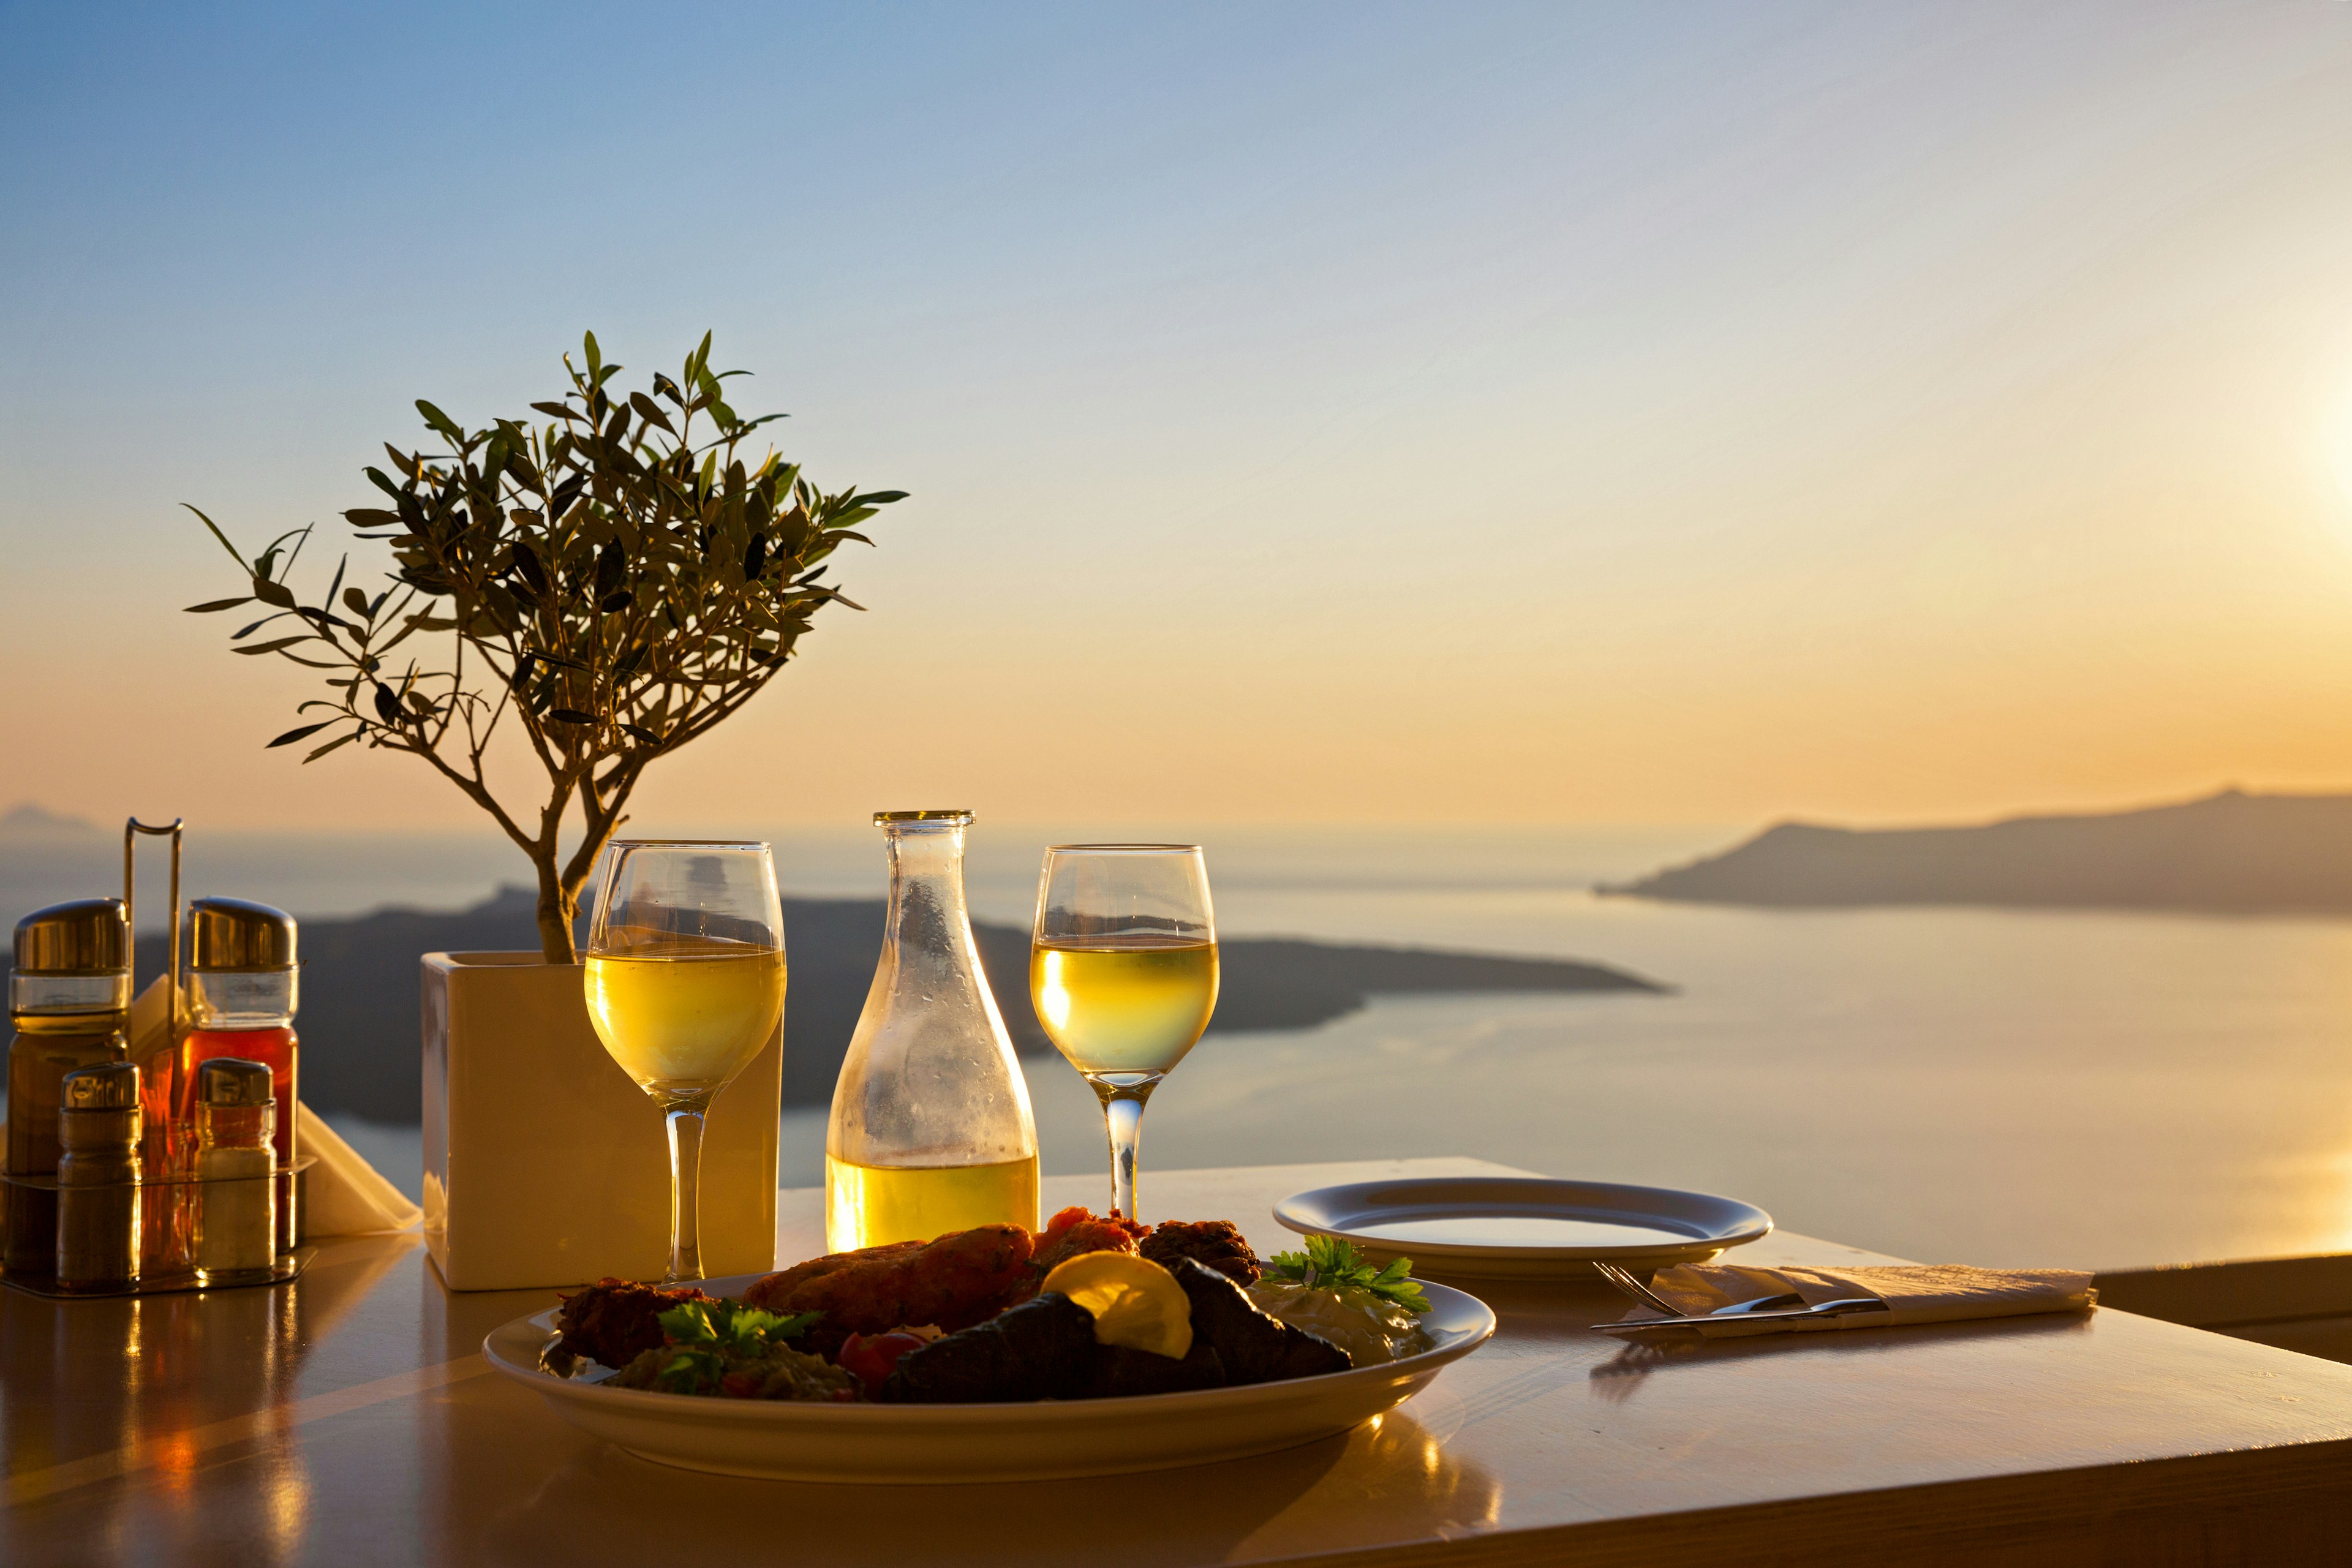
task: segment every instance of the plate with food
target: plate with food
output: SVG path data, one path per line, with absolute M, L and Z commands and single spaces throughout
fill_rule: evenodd
M 1346 1431 L 1400 1405 L 1494 1334 L 1495 1315 L 1473 1295 L 1412 1279 L 1408 1262 L 1376 1265 L 1331 1244 L 1261 1261 L 1229 1221 L 1168 1222 L 1154 1228 L 1071 1208 L 1039 1232 L 1003 1224 L 812 1259 L 787 1269 L 669 1289 L 607 1279 L 492 1331 L 483 1345 L 493 1369 L 539 1394 L 561 1418 L 647 1459 L 691 1469 L 765 1479 L 895 1484 L 1078 1478 L 1194 1465 L 1275 1451 Z
M 1590 1276 L 1595 1260 L 1642 1270 L 1701 1261 L 1770 1234 L 1774 1222 L 1762 1209 L 1737 1200 L 1681 1191 L 1606 1183 L 1537 1178 L 1465 1177 L 1404 1179 L 1349 1184 L 1297 1193 L 1276 1205 L 1273 1215 L 1286 1227 L 1307 1236 L 1345 1239 L 1372 1262 L 1384 1263 L 1409 1254 L 1423 1270 L 1436 1275 L 1496 1279 Z

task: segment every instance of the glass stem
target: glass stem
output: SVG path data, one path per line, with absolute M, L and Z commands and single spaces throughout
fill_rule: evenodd
M 670 1259 L 665 1285 L 702 1279 L 698 1245 L 698 1182 L 705 1103 L 698 1101 L 671 1106 L 666 1114 L 672 1168 L 671 1239 Z
M 1113 1212 L 1132 1221 L 1138 1219 L 1136 1184 L 1140 1124 L 1146 1102 L 1160 1075 L 1142 1076 L 1142 1081 L 1114 1082 L 1111 1076 L 1090 1078 L 1105 1110 L 1110 1153 Z

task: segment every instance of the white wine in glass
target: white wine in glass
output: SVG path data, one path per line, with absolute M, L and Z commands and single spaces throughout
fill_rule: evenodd
M 671 1254 L 665 1284 L 699 1279 L 698 1185 L 704 1117 L 711 1102 L 773 1037 L 782 1018 L 787 977 L 782 921 L 772 859 L 765 843 L 614 841 L 607 852 L 585 963 L 586 998 L 593 1024 L 610 1056 L 661 1108 L 667 1120 L 672 1163 Z
M 1204 864 L 1198 846 L 1083 845 L 1049 848 L 1043 868 L 1030 966 L 1032 1001 L 1045 1033 L 1096 1091 L 1104 1107 L 1112 1163 L 1112 1205 L 1125 1217 L 1137 1219 L 1136 1175 L 1141 1115 L 1151 1091 L 1195 1045 L 1213 1015 L 1219 984 L 1219 959 Z

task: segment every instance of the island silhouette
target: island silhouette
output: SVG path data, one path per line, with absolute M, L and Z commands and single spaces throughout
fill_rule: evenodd
M 2260 913 L 2352 913 L 2352 795 L 2251 794 L 2231 787 L 2199 800 L 2105 814 L 2022 816 L 1979 825 L 1871 830 L 1794 822 L 1777 825 L 1729 850 L 1633 881 L 1595 889 L 1603 895 L 1776 908 L 1955 905 Z
M 428 952 L 538 951 L 534 894 L 509 885 L 480 905 L 451 913 L 386 908 L 358 918 L 301 921 L 300 1030 L 303 1098 L 314 1110 L 394 1124 L 415 1123 L 422 1116 L 419 955 Z M 1620 969 L 1582 962 L 1276 938 L 1238 938 L 1221 942 L 1222 989 L 1211 1031 L 1305 1029 L 1356 1011 L 1371 997 L 1449 993 L 1662 993 L 1668 987 Z M 827 1104 L 875 972 L 885 928 L 885 900 L 782 900 L 790 969 L 782 1094 L 786 1105 Z M 1025 1055 L 1052 1054 L 1027 996 L 1028 931 L 975 921 L 983 967 L 1017 1049 Z M 160 932 L 138 940 L 138 973 L 160 973 L 169 944 Z

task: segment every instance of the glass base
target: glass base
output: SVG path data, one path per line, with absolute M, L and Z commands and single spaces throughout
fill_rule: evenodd
M 53 1299 L 98 1299 L 282 1284 L 299 1276 L 319 1249 L 315 1246 L 305 1245 L 278 1257 L 270 1267 L 238 1270 L 188 1270 L 156 1276 L 142 1276 L 130 1281 L 64 1283 L 55 1278 L 15 1272 L 0 1273 L 0 1283 L 27 1294 Z
M 75 1187 L 69 1190 L 96 1200 L 112 1194 L 121 1218 L 135 1218 L 139 1258 L 135 1279 L 61 1287 L 57 1280 L 57 1239 L 61 1190 L 55 1173 L 0 1175 L 0 1207 L 5 1207 L 7 1245 L 0 1249 L 0 1280 L 41 1296 L 131 1295 L 276 1283 L 299 1273 L 300 1263 L 287 1267 L 290 1256 L 307 1259 L 315 1249 L 300 1246 L 302 1182 L 316 1159 L 307 1156 L 265 1175 L 211 1178 L 169 1178 Z M 205 1270 L 199 1264 L 205 1215 L 226 1203 L 247 1217 L 264 1202 L 275 1207 L 274 1262 L 236 1270 Z

